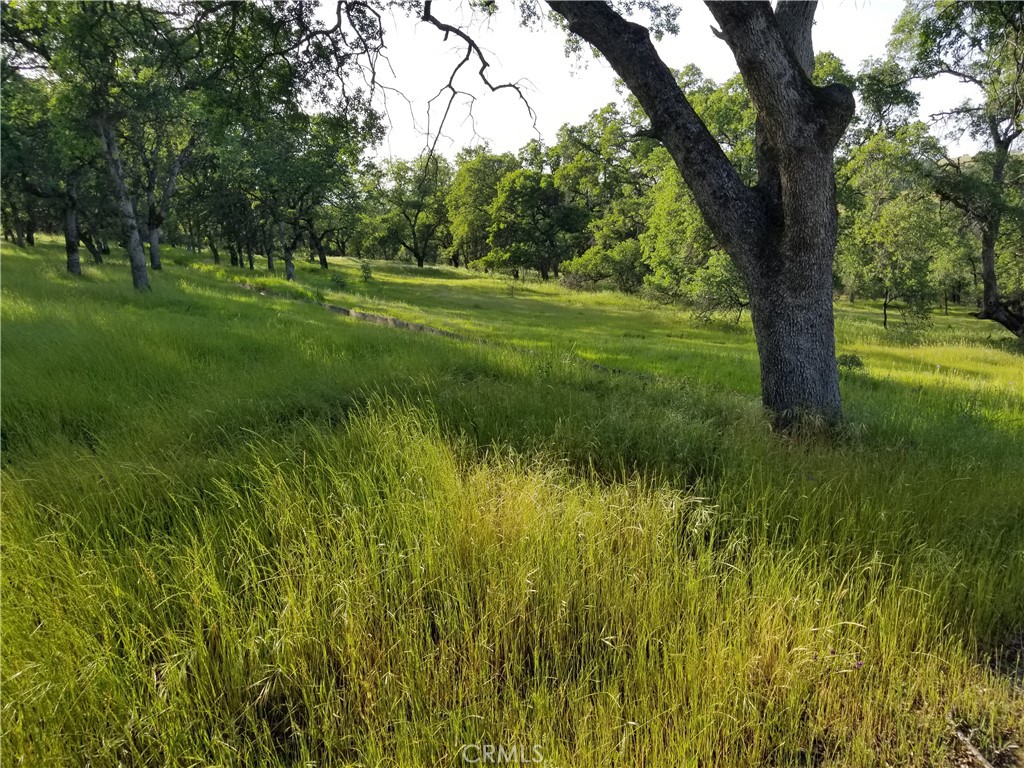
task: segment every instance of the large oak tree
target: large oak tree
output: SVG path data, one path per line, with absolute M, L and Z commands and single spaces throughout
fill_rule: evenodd
M 653 132 L 671 154 L 714 235 L 740 271 L 747 285 L 760 360 L 763 402 L 783 427 L 807 413 L 835 422 L 842 418 L 834 337 L 832 269 L 836 245 L 837 223 L 833 154 L 855 111 L 851 88 L 837 83 L 822 88 L 811 83 L 814 57 L 811 35 L 816 2 L 780 2 L 774 9 L 769 2 L 708 2 L 722 38 L 730 46 L 757 113 L 757 182 L 746 184 L 656 51 L 648 29 L 625 18 L 605 2 L 564 2 L 552 0 L 548 5 L 565 20 L 569 30 L 600 51 L 640 103 L 649 118 Z

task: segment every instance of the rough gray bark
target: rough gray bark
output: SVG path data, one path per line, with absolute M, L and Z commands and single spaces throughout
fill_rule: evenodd
M 75 275 L 81 275 L 81 270 L 79 237 L 77 186 L 74 179 L 69 177 L 66 181 L 64 219 L 64 229 L 66 256 L 66 268 L 69 273 Z
M 645 27 L 625 20 L 604 2 L 548 2 L 566 20 L 569 29 L 599 50 L 627 85 L 650 118 L 653 133 L 669 151 L 716 238 L 735 263 L 747 285 L 761 368 L 762 400 L 783 428 L 807 412 L 834 423 L 841 419 L 832 301 L 832 271 L 837 231 L 833 152 L 855 111 L 852 92 L 844 86 L 815 87 L 809 77 L 813 61 L 811 34 L 815 2 L 785 2 L 774 12 L 769 2 L 707 2 L 726 42 L 730 46 L 757 112 L 758 184 L 752 188 L 745 185 L 660 58 Z
M 102 149 L 113 183 L 119 212 L 125 232 L 129 259 L 134 287 L 138 290 L 150 290 L 147 266 L 134 207 L 129 192 L 125 183 L 118 142 L 113 126 L 108 120 L 101 118 L 98 122 L 98 126 Z

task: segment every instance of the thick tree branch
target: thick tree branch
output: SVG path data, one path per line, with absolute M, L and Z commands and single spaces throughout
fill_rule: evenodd
M 566 20 L 568 28 L 599 50 L 638 100 L 650 119 L 653 130 L 670 152 L 710 227 L 721 244 L 735 259 L 749 261 L 763 232 L 765 217 L 757 195 L 745 185 L 719 145 L 695 111 L 655 49 L 647 29 L 624 19 L 604 2 L 549 0 L 548 5 Z
M 802 153 L 811 147 L 820 146 L 819 136 L 833 147 L 845 131 L 856 110 L 852 92 L 848 87 L 836 84 L 820 89 L 811 83 L 809 73 L 814 68 L 810 29 L 815 3 L 781 3 L 781 22 L 766 0 L 758 2 L 730 2 L 719 0 L 708 0 L 707 5 L 720 25 L 769 137 L 778 152 Z
M 814 53 L 812 39 L 813 20 L 817 4 L 817 0 L 782 0 L 776 4 L 775 16 L 778 27 L 784 41 L 805 73 L 809 77 L 813 73 L 814 63 Z

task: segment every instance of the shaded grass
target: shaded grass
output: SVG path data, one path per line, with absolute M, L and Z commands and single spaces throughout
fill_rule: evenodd
M 838 330 L 868 367 L 843 377 L 844 397 L 857 427 L 838 443 L 779 439 L 768 433 L 756 403 L 756 356 L 745 328 L 693 326 L 683 314 L 616 296 L 567 294 L 539 284 L 512 299 L 498 281 L 458 274 L 439 296 L 446 269 L 420 280 L 411 270 L 378 268 L 362 303 L 336 302 L 439 326 L 456 315 L 491 339 L 528 342 L 533 354 L 368 326 L 295 302 L 242 292 L 215 274 L 168 266 L 143 297 L 132 292 L 121 265 L 89 269 L 81 282 L 60 274 L 58 247 L 45 244 L 40 254 L 5 249 L 3 264 L 3 760 L 5 764 L 250 765 L 458 765 L 462 743 L 538 744 L 553 765 L 951 765 L 956 755 L 947 714 L 975 729 L 973 739 L 990 757 L 1023 736 L 1024 702 L 1013 678 L 989 666 L 1024 628 L 1024 563 L 1020 359 L 958 327 L 949 345 L 937 329 L 915 344 L 883 344 L 843 312 Z M 579 362 L 581 358 L 662 374 L 658 379 L 608 375 Z M 316 292 L 321 275 L 302 266 L 299 289 Z

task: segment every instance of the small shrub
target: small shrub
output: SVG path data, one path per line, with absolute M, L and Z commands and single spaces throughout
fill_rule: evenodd
M 577 291 L 583 291 L 591 286 L 584 277 L 574 272 L 564 272 L 559 279 L 559 283 L 564 287 L 570 290 Z
M 193 260 L 189 254 L 179 252 L 171 254 L 170 260 L 174 265 L 186 267 L 191 265 Z
M 347 279 L 344 273 L 338 272 L 331 272 L 329 278 L 330 284 L 335 288 L 344 291 L 347 287 Z
M 865 367 L 863 362 L 859 356 L 851 353 L 838 355 L 837 360 L 838 369 L 848 371 L 863 369 Z
M 365 259 L 360 261 L 359 267 L 360 269 L 361 278 L 364 282 L 368 282 L 372 280 L 373 276 L 372 265 Z

